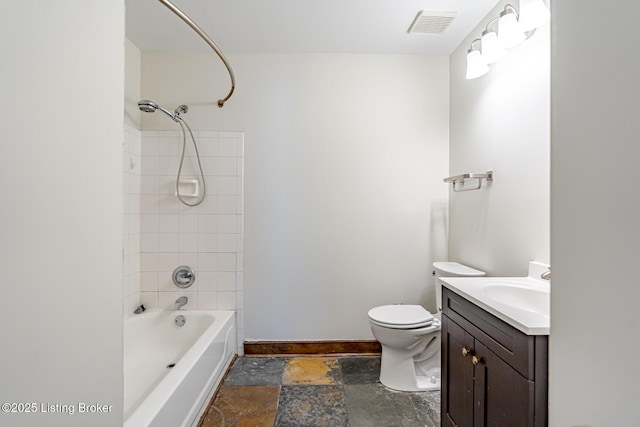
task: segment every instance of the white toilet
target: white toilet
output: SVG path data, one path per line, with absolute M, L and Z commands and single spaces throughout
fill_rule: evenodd
M 423 391 L 440 389 L 440 331 L 441 327 L 440 314 L 442 303 L 442 290 L 438 277 L 476 277 L 485 276 L 484 272 L 453 262 L 433 262 L 435 276 L 436 300 L 438 311 L 434 316 L 420 305 L 408 305 L 400 304 L 379 306 L 369 310 L 368 315 L 372 332 L 382 347 L 380 382 L 389 388 L 401 391 Z

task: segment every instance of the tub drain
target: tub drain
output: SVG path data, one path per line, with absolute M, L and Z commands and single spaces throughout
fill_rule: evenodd
M 175 363 L 170 363 L 172 364 L 168 364 L 166 367 L 170 369 L 171 368 L 172 368 L 177 364 Z
M 181 315 L 178 315 L 175 319 L 174 321 L 177 326 L 180 327 L 184 326 L 186 324 L 186 320 L 185 316 Z

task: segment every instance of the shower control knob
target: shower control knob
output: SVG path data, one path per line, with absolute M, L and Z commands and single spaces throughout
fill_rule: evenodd
M 173 281 L 176 286 L 182 289 L 190 287 L 195 281 L 195 274 L 191 268 L 187 266 L 179 266 L 174 270 L 173 275 Z

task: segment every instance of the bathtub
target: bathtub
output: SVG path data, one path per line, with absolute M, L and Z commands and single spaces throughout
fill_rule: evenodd
M 162 427 L 195 426 L 220 382 L 235 353 L 235 314 L 231 311 L 200 311 L 184 310 L 172 311 L 150 310 L 141 314 L 135 315 L 125 321 L 124 334 L 124 427 Z M 175 319 L 180 314 L 187 319 L 183 327 L 176 326 Z

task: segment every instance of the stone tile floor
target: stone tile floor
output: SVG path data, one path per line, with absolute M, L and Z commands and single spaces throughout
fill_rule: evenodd
M 379 383 L 380 358 L 376 356 L 340 356 L 336 357 L 241 357 L 236 359 L 213 400 L 200 421 L 199 427 L 319 427 L 323 426 L 332 427 L 348 426 L 353 427 L 435 427 L 440 425 L 440 392 L 399 392 L 388 389 Z

